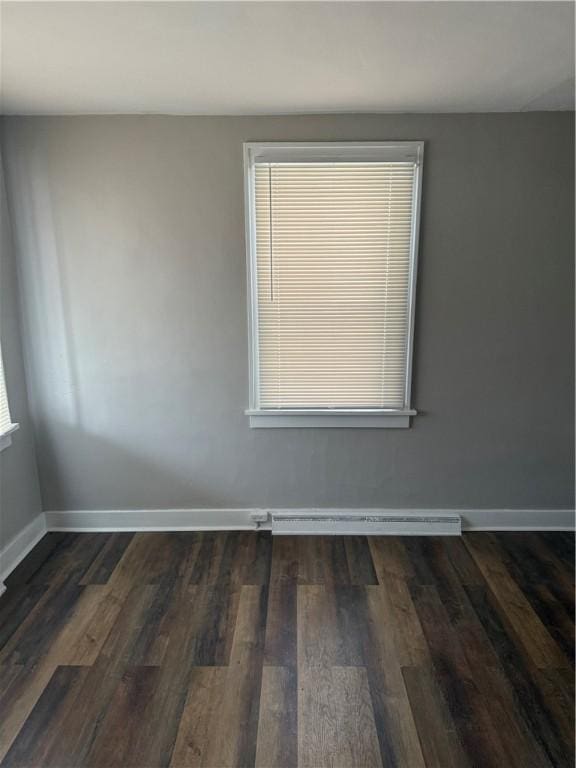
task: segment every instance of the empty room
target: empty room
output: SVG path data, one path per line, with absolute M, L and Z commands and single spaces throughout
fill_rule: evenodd
M 0 768 L 574 768 L 574 277 L 575 243 L 574 2 L 376 1 L 0 0 Z

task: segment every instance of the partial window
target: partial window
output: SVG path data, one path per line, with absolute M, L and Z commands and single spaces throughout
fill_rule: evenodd
M 410 389 L 417 246 L 423 146 L 421 142 L 404 143 L 322 144 L 247 144 L 245 148 L 246 198 L 250 285 L 251 379 L 250 426 L 375 426 L 408 427 L 411 414 Z
M 0 450 L 11 444 L 11 434 L 17 429 L 18 424 L 12 424 L 7 396 L 1 350 L 0 353 Z

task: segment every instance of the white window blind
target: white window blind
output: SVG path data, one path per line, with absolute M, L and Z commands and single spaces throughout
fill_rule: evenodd
M 409 408 L 409 369 L 411 350 L 411 321 L 419 155 L 407 158 L 404 150 L 396 159 L 387 144 L 385 159 L 363 159 L 361 155 L 349 160 L 340 148 L 337 161 L 328 154 L 316 160 L 314 153 L 301 160 L 256 159 L 252 166 L 253 288 L 254 408 L 268 410 L 358 411 L 363 410 L 400 411 Z
M 7 396 L 5 381 L 1 350 L 0 352 L 0 437 L 12 431 L 13 426 L 11 420 Z

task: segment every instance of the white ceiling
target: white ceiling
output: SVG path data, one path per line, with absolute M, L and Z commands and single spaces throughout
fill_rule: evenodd
M 114 113 L 234 114 L 332 112 L 470 112 L 574 109 L 574 4 L 568 2 L 6 2 L 2 3 L 2 112 L 11 114 Z

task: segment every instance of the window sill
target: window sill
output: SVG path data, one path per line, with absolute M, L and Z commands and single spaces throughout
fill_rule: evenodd
M 409 428 L 411 416 L 416 415 L 417 411 L 411 409 L 401 410 L 384 410 L 380 409 L 360 410 L 287 410 L 248 410 L 244 413 L 249 416 L 251 428 Z
M 12 441 L 12 435 L 15 431 L 19 429 L 19 424 L 15 423 L 10 426 L 7 430 L 0 435 L 0 452 L 10 446 Z

